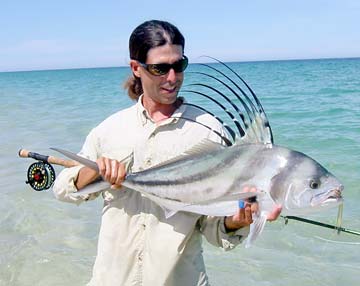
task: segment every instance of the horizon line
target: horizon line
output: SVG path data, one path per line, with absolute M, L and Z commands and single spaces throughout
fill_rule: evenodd
M 293 61 L 299 61 L 322 60 L 343 60 L 360 59 L 360 56 L 356 56 L 352 57 L 335 57 L 313 58 L 303 58 L 283 59 L 279 59 L 257 60 L 243 60 L 245 61 L 234 60 L 224 61 L 224 63 L 249 63 L 270 62 Z M 27 69 L 13 70 L 8 70 L 0 71 L 0 73 L 26 72 L 31 72 L 54 71 L 71 70 L 92 69 L 100 69 L 115 68 L 119 68 L 128 67 L 128 65 L 122 65 L 118 66 L 103 66 L 81 67 L 58 68 L 40 69 L 33 69 L 25 70 Z M 198 61 L 200 62 L 192 62 L 188 64 L 190 65 L 194 64 L 207 63 L 215 63 L 213 62 L 204 62 Z

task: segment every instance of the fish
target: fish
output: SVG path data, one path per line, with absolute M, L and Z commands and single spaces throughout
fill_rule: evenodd
M 125 176 L 122 186 L 141 193 L 158 204 L 164 209 L 166 218 L 170 217 L 179 211 L 184 211 L 215 216 L 221 216 L 233 214 L 236 212 L 238 201 L 247 199 L 252 197 L 264 195 L 262 192 L 244 192 L 237 188 L 231 180 L 231 174 L 227 176 L 222 172 L 218 173 L 216 169 L 221 165 L 229 161 L 233 161 L 233 152 L 217 154 L 207 151 L 206 154 L 196 154 L 192 153 L 189 157 L 175 158 L 171 162 L 167 162 L 142 171 L 130 173 Z M 50 148 L 52 149 L 98 172 L 98 168 L 97 163 L 69 151 L 58 148 Z M 76 196 L 80 196 L 102 191 L 108 190 L 111 186 L 108 182 L 100 181 L 87 186 L 72 195 Z M 224 148 L 223 146 L 210 141 L 202 144 L 201 148 L 217 147 Z M 189 172 L 179 172 L 178 167 Z M 211 169 L 207 167 L 210 163 L 213 167 Z M 197 144 L 197 149 L 201 146 Z M 220 170 L 226 172 L 227 169 Z
M 213 100 L 234 122 L 235 130 L 218 119 L 229 131 L 229 136 L 225 137 L 207 126 L 199 123 L 217 134 L 226 144 L 222 144 L 204 140 L 181 155 L 148 169 L 127 174 L 122 186 L 139 192 L 163 208 L 166 217 L 170 217 L 178 212 L 183 211 L 212 216 L 227 216 L 235 214 L 239 207 L 239 200 L 246 200 L 255 197 L 259 205 L 259 211 L 255 215 L 245 247 L 250 246 L 262 232 L 266 223 L 267 215 L 278 205 L 282 206 L 282 215 L 303 215 L 342 205 L 344 185 L 331 173 L 317 161 L 304 153 L 275 144 L 268 118 L 257 96 L 250 87 L 231 67 L 217 60 L 222 65 L 229 71 L 230 75 L 212 65 L 201 64 L 214 71 L 216 75 L 201 72 L 197 74 L 210 78 L 223 88 L 215 88 L 209 84 L 199 83 L 190 84 L 185 91 L 210 99 L 219 96 L 230 104 L 234 111 L 227 109 L 221 102 Z M 86 186 L 73 195 L 79 196 L 109 189 L 110 184 L 103 181 Z M 96 163 L 71 152 L 58 148 L 52 148 L 64 155 L 97 171 Z M 229 94 L 235 96 L 240 104 L 236 104 Z M 255 188 L 256 192 L 247 192 L 248 188 Z M 207 112 L 203 107 L 192 105 Z M 193 90 L 193 86 L 202 90 Z

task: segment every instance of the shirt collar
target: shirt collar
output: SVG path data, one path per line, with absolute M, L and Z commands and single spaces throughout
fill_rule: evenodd
M 177 98 L 183 101 L 182 102 L 182 103 L 174 112 L 172 116 L 174 118 L 170 118 L 166 120 L 165 120 L 157 126 L 161 126 L 173 123 L 177 123 L 179 121 L 179 117 L 182 117 L 186 110 L 187 106 L 188 105 L 182 104 L 185 103 L 186 102 L 185 98 L 181 97 Z M 147 111 L 144 107 L 142 103 L 143 94 L 141 94 L 137 102 L 137 114 L 139 122 L 144 126 L 148 121 L 149 119 L 152 123 L 153 122 L 150 116 Z
M 136 106 L 137 104 L 137 114 L 139 122 L 144 126 L 147 122 L 149 120 L 151 120 L 150 116 L 149 116 L 147 111 L 143 106 L 142 102 L 143 94 L 141 94 L 140 97 L 139 96 Z

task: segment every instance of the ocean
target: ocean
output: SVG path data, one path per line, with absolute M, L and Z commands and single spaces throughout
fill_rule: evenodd
M 122 88 L 123 83 L 130 74 L 129 67 L 105 68 L 39 71 L 0 73 L 0 96 L 2 109 L 0 113 L 1 168 L 0 177 L 1 194 L 0 209 L 0 285 L 85 285 L 90 279 L 96 252 L 102 205 L 101 198 L 78 206 L 57 201 L 51 191 L 35 192 L 25 182 L 29 165 L 36 161 L 17 157 L 20 147 L 39 153 L 58 156 L 50 147 L 58 147 L 77 152 L 81 147 L 89 131 L 109 115 L 133 104 Z M 351 229 L 360 230 L 360 107 L 360 59 L 324 59 L 320 60 L 302 60 L 229 63 L 247 82 L 258 96 L 269 118 L 276 144 L 286 146 L 310 155 L 337 176 L 345 184 L 343 226 Z M 211 285 L 358 285 L 360 270 L 360 237 L 343 233 L 338 235 L 335 231 L 291 220 L 286 226 L 284 219 L 280 218 L 276 221 L 267 224 L 262 235 L 251 248 L 238 247 L 233 251 L 225 252 L 210 245 L 204 240 L 204 256 Z M 224 117 L 224 113 L 206 99 L 189 93 L 181 93 L 189 101 L 204 106 L 216 114 Z M 336 222 L 337 209 L 331 209 L 306 217 L 331 224 Z M 186 72 L 184 86 L 200 79 L 204 84 L 209 79 L 190 72 L 207 68 L 192 63 Z M 62 169 L 54 166 L 57 173 Z

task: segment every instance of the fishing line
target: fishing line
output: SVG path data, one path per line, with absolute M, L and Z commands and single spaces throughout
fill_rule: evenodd
M 349 245 L 360 245 L 360 242 L 354 242 L 338 241 L 332 240 L 323 238 L 319 236 L 313 236 L 316 238 L 324 241 L 330 243 L 344 244 Z

